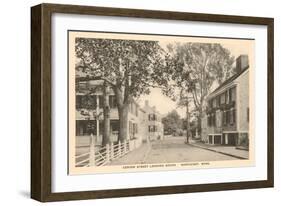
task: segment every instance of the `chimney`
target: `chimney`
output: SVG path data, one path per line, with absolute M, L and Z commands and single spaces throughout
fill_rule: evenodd
M 239 73 L 246 69 L 249 65 L 248 55 L 240 55 L 236 60 L 236 72 Z

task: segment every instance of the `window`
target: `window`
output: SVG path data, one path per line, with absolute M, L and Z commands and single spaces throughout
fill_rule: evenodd
M 83 109 L 96 109 L 96 96 L 94 95 L 77 95 L 76 98 L 76 108 Z
M 212 108 L 216 108 L 216 102 L 214 98 L 212 101 Z
M 227 115 L 226 111 L 223 111 L 223 125 L 227 125 Z
M 136 116 L 138 116 L 138 105 L 137 105 L 134 103 L 132 103 L 132 109 L 131 113 L 135 115 Z
M 210 116 L 212 116 L 211 119 L 211 124 L 212 126 L 216 126 L 216 114 L 214 113 Z
M 235 109 L 231 109 L 229 112 L 228 110 L 229 114 L 229 122 L 230 124 L 234 124 L 236 121 L 236 110 Z
M 226 99 L 225 103 L 228 104 L 229 102 L 229 91 L 228 89 L 225 93 L 225 101 Z
M 222 93 L 224 94 L 221 94 L 220 100 L 220 104 L 225 104 L 225 99 L 226 93 Z
M 134 133 L 137 134 L 138 132 L 138 125 L 136 124 L 134 124 Z
M 138 113 L 139 110 L 139 107 L 137 105 L 136 107 L 136 111 L 135 115 L 138 116 L 139 115 L 139 111 Z
M 236 100 L 236 87 L 234 87 L 230 89 L 229 92 L 229 102 L 232 102 Z
M 207 116 L 207 122 L 208 126 L 215 126 L 214 120 L 215 122 L 214 118 L 215 118 L 214 114 L 211 114 Z
M 76 91 L 81 91 L 87 89 L 87 85 L 86 82 L 79 82 L 81 83 L 77 83 L 76 86 Z
M 233 124 L 235 124 L 236 120 L 236 110 L 234 109 L 232 110 L 232 114 L 233 118 L 232 116 L 233 120 Z
M 217 96 L 216 99 L 216 106 L 218 107 L 220 104 L 220 96 Z
M 129 133 L 132 134 L 133 132 L 133 125 L 131 121 L 129 121 Z
M 110 108 L 116 108 L 117 106 L 116 97 L 114 95 L 110 95 L 109 98 L 109 102 Z
M 76 120 L 76 135 L 79 136 L 89 135 L 91 134 L 96 135 L 96 121 L 94 120 L 84 121 L 86 120 Z
M 226 112 L 226 123 L 227 125 L 230 121 L 230 111 L 228 109 Z
M 157 118 L 155 114 L 150 114 L 148 115 L 149 121 L 155 121 Z
M 207 115 L 207 125 L 210 126 L 211 126 L 211 115 Z
M 103 107 L 104 97 L 100 95 L 99 95 L 95 97 L 99 98 L 99 106 L 100 108 Z
M 247 121 L 249 122 L 250 115 L 249 117 L 250 114 L 249 113 L 249 108 L 247 108 Z
M 153 126 L 149 125 L 151 126 L 147 126 L 149 127 L 149 132 L 153 132 Z
M 148 128 L 149 132 L 157 132 L 157 126 L 153 125 L 149 125 Z
M 113 133 L 119 132 L 119 125 L 118 120 L 110 120 L 110 124 L 112 132 L 115 132 Z
M 133 134 L 137 134 L 138 132 L 138 125 L 136 123 L 132 123 L 131 126 L 131 131 L 132 129 L 131 133 Z
M 213 103 L 212 100 L 208 100 L 210 101 L 208 103 L 210 108 L 212 108 L 213 105 L 211 104 Z
M 229 111 L 230 115 L 230 119 L 229 120 L 230 124 L 233 124 L 233 110 L 231 110 Z

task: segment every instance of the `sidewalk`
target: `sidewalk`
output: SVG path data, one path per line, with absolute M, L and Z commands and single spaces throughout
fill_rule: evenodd
M 147 143 L 143 143 L 140 147 L 132 151 L 131 151 L 127 154 L 120 158 L 116 159 L 112 161 L 105 165 L 122 165 L 137 164 L 141 164 L 145 162 L 146 157 L 151 149 L 151 144 Z
M 240 159 L 249 159 L 249 151 L 241 150 L 242 149 L 237 149 L 233 146 L 226 146 L 210 145 L 199 142 L 194 142 L 190 145 L 203 149 L 204 149 L 215 152 L 230 156 Z

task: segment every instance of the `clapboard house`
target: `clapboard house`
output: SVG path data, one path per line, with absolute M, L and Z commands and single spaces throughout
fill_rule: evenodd
M 250 112 L 249 107 L 249 63 L 247 55 L 240 55 L 236 60 L 236 73 L 231 77 L 218 86 L 213 92 L 208 95 L 207 100 L 207 105 L 205 118 L 206 123 L 202 124 L 205 125 L 205 135 L 203 135 L 203 141 L 209 144 L 224 145 L 237 146 L 241 145 L 242 146 L 248 147 L 249 141 L 249 116 Z

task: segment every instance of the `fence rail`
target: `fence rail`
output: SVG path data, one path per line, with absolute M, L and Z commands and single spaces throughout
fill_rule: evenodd
M 83 167 L 98 166 L 102 166 L 108 163 L 113 160 L 121 157 L 128 153 L 130 151 L 134 150 L 136 146 L 134 140 L 125 140 L 124 142 L 120 142 L 120 141 L 116 144 L 112 143 L 107 145 L 100 148 L 99 149 L 95 148 L 95 144 L 93 140 L 92 140 L 90 144 L 90 151 L 85 153 L 81 154 L 75 156 L 76 167 Z

